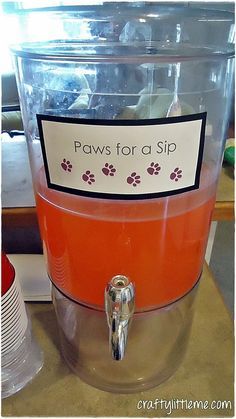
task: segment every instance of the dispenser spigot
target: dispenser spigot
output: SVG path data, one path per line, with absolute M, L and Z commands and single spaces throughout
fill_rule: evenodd
M 105 308 L 109 330 L 109 342 L 113 360 L 121 360 L 124 358 L 128 335 L 128 331 L 134 311 L 134 298 L 135 294 L 133 285 L 126 276 L 120 275 L 115 275 L 108 284 L 105 290 Z

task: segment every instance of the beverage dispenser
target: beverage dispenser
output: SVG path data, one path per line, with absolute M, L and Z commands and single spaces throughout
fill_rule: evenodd
M 88 383 L 104 390 L 116 392 L 140 391 L 157 385 L 172 375 L 184 356 L 192 321 L 195 297 L 202 270 L 228 122 L 232 89 L 233 55 L 233 18 L 231 13 L 202 10 L 183 6 L 137 3 L 108 3 L 98 6 L 72 6 L 25 12 L 21 15 L 24 37 L 14 50 L 21 107 L 31 166 L 40 229 L 48 275 L 52 283 L 52 295 L 57 317 L 63 357 L 72 370 Z

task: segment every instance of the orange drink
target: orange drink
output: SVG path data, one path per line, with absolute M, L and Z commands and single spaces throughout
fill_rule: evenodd
M 41 234 L 47 259 L 49 276 L 55 285 L 68 296 L 76 300 L 90 305 L 104 307 L 104 290 L 107 283 L 114 275 L 121 274 L 128 276 L 135 285 L 136 291 L 136 309 L 149 309 L 166 305 L 178 299 L 188 292 L 198 280 L 201 273 L 214 203 L 214 188 L 199 189 L 193 193 L 176 195 L 170 198 L 163 198 L 159 200 L 142 201 L 140 209 L 135 207 L 135 203 L 130 204 L 125 203 L 127 209 L 132 204 L 136 217 L 118 217 L 119 205 L 113 202 L 113 217 L 96 217 L 96 209 L 103 205 L 106 212 L 106 203 L 101 204 L 99 199 L 87 199 L 47 189 L 46 185 L 39 189 L 36 198 Z M 91 200 L 95 208 L 93 217 L 85 215 L 86 206 L 89 215 Z M 83 201 L 83 212 L 79 210 Z

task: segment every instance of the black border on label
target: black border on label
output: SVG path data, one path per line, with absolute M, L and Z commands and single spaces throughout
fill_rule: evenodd
M 64 117 L 39 114 L 36 115 L 38 124 L 42 153 L 43 157 L 48 188 L 63 192 L 81 196 L 98 198 L 103 199 L 130 200 L 137 200 L 148 199 L 171 196 L 194 190 L 199 188 L 205 138 L 205 132 L 207 112 L 202 113 L 172 117 L 155 119 L 125 120 L 102 120 L 79 118 Z M 72 124 L 116 126 L 160 125 L 185 122 L 196 120 L 202 120 L 197 164 L 194 185 L 180 189 L 161 192 L 138 194 L 117 194 L 87 191 L 61 186 L 51 182 L 48 164 L 43 131 L 42 121 L 49 121 Z

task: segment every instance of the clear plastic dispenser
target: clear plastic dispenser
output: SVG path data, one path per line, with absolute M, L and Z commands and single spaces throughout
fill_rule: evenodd
M 202 269 L 227 130 L 232 91 L 234 22 L 231 13 L 204 10 L 174 5 L 114 2 L 98 6 L 64 7 L 22 12 L 21 18 L 25 36 L 14 50 L 21 106 L 30 159 L 41 234 L 48 273 L 53 285 L 53 299 L 59 326 L 63 356 L 72 370 L 88 383 L 102 389 L 115 392 L 130 392 L 143 390 L 155 386 L 172 375 L 184 356 L 192 322 L 194 301 Z

